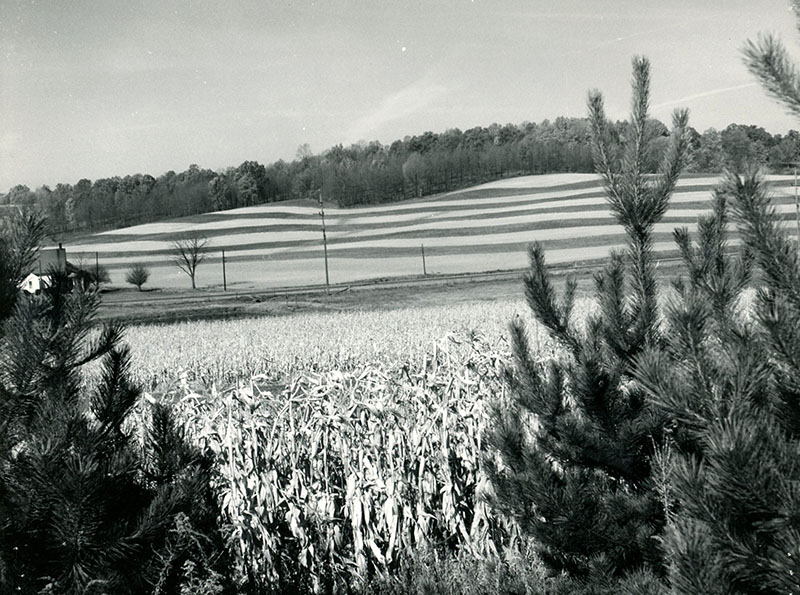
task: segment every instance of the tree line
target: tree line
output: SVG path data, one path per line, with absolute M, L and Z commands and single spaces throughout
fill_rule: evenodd
M 219 172 L 193 165 L 181 173 L 170 171 L 158 177 L 142 174 L 57 184 L 54 188 L 43 186 L 34 190 L 19 184 L 0 197 L 0 204 L 36 209 L 50 222 L 51 232 L 109 229 L 150 221 L 286 200 L 322 197 L 343 207 L 391 202 L 449 191 L 506 177 L 533 174 L 594 171 L 589 119 L 560 117 L 550 122 L 479 126 L 463 131 L 454 128 L 441 133 L 427 132 L 385 145 L 376 141 L 345 146 L 339 144 L 315 156 L 306 145 L 299 147 L 295 161 L 280 160 L 266 166 L 252 160 Z M 800 134 L 796 130 L 774 135 L 755 125 L 732 124 L 723 130 L 709 129 L 702 133 L 688 128 L 687 172 L 716 172 L 754 162 L 774 172 L 784 171 L 800 157 Z M 645 171 L 654 172 L 668 141 L 668 127 L 652 118 L 647 122 L 654 139 L 646 158 Z M 611 147 L 621 147 L 632 130 L 628 121 L 620 121 L 609 126 L 609 142 Z

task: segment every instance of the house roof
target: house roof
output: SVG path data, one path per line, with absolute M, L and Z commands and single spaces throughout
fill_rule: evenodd
M 33 268 L 33 272 L 45 274 L 50 270 L 54 268 L 58 270 L 65 270 L 67 267 L 66 250 L 62 248 L 55 248 L 51 249 L 44 249 L 40 250 L 34 263 Z

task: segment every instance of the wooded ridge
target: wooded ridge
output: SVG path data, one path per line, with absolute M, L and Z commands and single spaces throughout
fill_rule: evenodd
M 45 185 L 35 190 L 19 184 L 0 197 L 0 205 L 12 205 L 40 210 L 48 221 L 51 233 L 118 228 L 145 222 L 279 201 L 318 197 L 342 207 L 391 202 L 450 191 L 506 177 L 548 173 L 593 171 L 588 119 L 560 117 L 551 122 L 493 125 L 462 131 L 456 128 L 441 133 L 427 132 L 385 145 L 377 141 L 346 146 L 339 144 L 315 156 L 306 144 L 298 149 L 295 161 L 280 160 L 266 166 L 252 160 L 216 173 L 193 164 L 180 174 L 170 171 L 156 178 L 148 173 L 58 184 L 52 189 Z M 702 133 L 689 129 L 690 141 L 687 172 L 720 172 L 726 167 L 738 167 L 745 163 L 756 163 L 775 173 L 787 170 L 800 156 L 800 133 L 792 129 L 785 135 L 773 135 L 758 126 L 733 124 L 721 131 L 711 128 Z M 654 139 L 645 170 L 654 172 L 667 142 L 668 129 L 658 120 L 649 120 L 650 132 Z M 609 126 L 615 146 L 621 146 L 630 125 L 624 121 Z

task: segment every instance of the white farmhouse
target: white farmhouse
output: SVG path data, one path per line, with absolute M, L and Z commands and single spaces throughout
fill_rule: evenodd
M 60 242 L 58 248 L 40 250 L 32 270 L 24 279 L 19 286 L 21 290 L 31 294 L 38 294 L 42 289 L 46 289 L 52 285 L 52 280 L 49 274 L 53 269 L 61 271 L 67 270 L 66 251 Z
M 31 294 L 38 294 L 43 289 L 50 287 L 52 283 L 50 276 L 45 274 L 41 275 L 35 272 L 31 272 L 22 282 L 19 287 L 21 290 Z

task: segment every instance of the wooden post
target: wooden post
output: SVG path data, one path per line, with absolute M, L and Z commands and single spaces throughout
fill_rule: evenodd
M 95 252 L 96 270 L 96 279 L 98 279 L 98 284 L 99 282 L 99 256 L 97 251 Z
M 425 276 L 427 275 L 426 266 L 424 244 L 421 244 L 422 263 L 423 267 L 423 275 Z
M 320 213 L 322 225 L 323 244 L 324 252 L 325 270 L 326 294 L 329 294 L 329 275 L 328 262 L 327 247 L 326 230 L 324 214 L 324 210 L 322 198 L 322 192 L 320 189 L 319 194 L 319 199 Z
M 225 252 L 222 249 L 222 267 L 223 281 L 223 285 L 224 291 L 227 291 L 226 274 Z
M 798 234 L 797 237 L 797 241 L 800 245 L 800 204 L 798 201 L 797 176 L 797 168 L 795 165 L 794 170 L 794 193 L 795 197 L 796 217 L 796 222 Z

